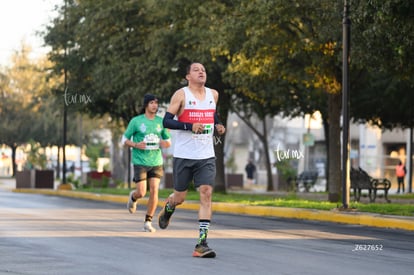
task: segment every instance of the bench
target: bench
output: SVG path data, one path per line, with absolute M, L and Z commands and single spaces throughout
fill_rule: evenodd
M 384 191 L 384 197 L 387 202 L 392 202 L 388 198 L 388 192 L 391 186 L 391 182 L 385 178 L 372 178 L 367 172 L 360 168 L 356 169 L 351 167 L 350 175 L 351 187 L 354 191 L 354 197 L 357 202 L 361 201 L 360 200 L 362 190 L 368 190 L 368 194 L 369 196 L 370 202 L 375 202 L 377 195 L 377 191 L 380 190 Z
M 296 186 L 296 190 L 299 190 L 299 187 L 300 185 L 304 187 L 305 191 L 305 192 L 309 192 L 310 188 L 312 188 L 315 184 L 317 180 L 318 176 L 318 172 L 316 171 L 304 171 L 298 175 L 295 179 Z

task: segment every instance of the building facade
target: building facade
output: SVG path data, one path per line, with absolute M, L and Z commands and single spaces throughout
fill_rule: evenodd
M 321 117 L 318 112 L 311 116 L 307 115 L 303 118 L 288 119 L 280 117 L 276 117 L 266 120 L 271 163 L 273 164 L 282 156 L 288 156 L 296 158 L 292 162 L 297 172 L 312 170 L 318 170 L 319 190 L 323 190 L 326 186 L 327 151 L 325 141 L 325 136 Z M 360 167 L 376 178 L 388 178 L 392 183 L 392 189 L 396 188 L 397 183 L 395 173 L 395 166 L 400 160 L 405 163 L 408 171 L 409 160 L 407 156 L 409 141 L 409 130 L 396 129 L 392 131 L 383 131 L 377 127 L 366 124 L 350 124 L 350 165 L 355 168 Z M 258 169 L 257 178 L 257 184 L 266 185 L 267 180 L 264 168 L 263 145 L 251 129 L 240 119 L 234 114 L 230 114 L 227 123 L 227 134 L 225 148 L 225 161 L 228 172 L 245 174 L 244 169 L 248 159 L 253 159 Z M 263 126 L 263 122 L 253 118 L 253 124 L 261 131 Z M 275 167 L 271 173 L 278 174 Z M 408 177 L 406 177 L 406 187 L 408 183 Z

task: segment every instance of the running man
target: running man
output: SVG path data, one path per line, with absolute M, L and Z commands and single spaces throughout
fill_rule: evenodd
M 177 130 L 174 143 L 173 164 L 173 173 L 174 191 L 168 198 L 159 215 L 159 227 L 163 229 L 167 228 L 171 217 L 177 206 L 184 202 L 190 183 L 194 181 L 194 185 L 200 192 L 200 206 L 198 214 L 199 230 L 199 237 L 192 255 L 196 257 L 203 257 L 212 258 L 216 256 L 216 252 L 207 245 L 207 237 L 212 215 L 212 195 L 216 172 L 215 156 L 213 138 L 214 128 L 220 136 L 225 133 L 225 128 L 218 120 L 216 109 L 219 95 L 216 90 L 205 87 L 207 76 L 204 66 L 199 63 L 192 63 L 187 69 L 187 76 L 188 86 L 177 90 L 173 95 L 163 121 L 165 128 Z
M 158 203 L 158 192 L 160 180 L 163 175 L 163 160 L 161 148 L 167 148 L 171 145 L 170 134 L 168 130 L 163 127 L 162 117 L 157 115 L 158 107 L 158 101 L 157 97 L 151 94 L 146 94 L 144 97 L 143 107 L 139 115 L 135 117 L 130 121 L 126 130 L 123 136 L 122 143 L 126 146 L 132 147 L 132 162 L 134 166 L 134 175 L 133 180 L 136 184 L 136 189 L 130 192 L 127 207 L 130 213 L 135 213 L 137 205 L 137 200 L 145 196 L 147 189 L 147 181 L 150 189 L 150 194 L 147 205 L 147 211 L 144 223 L 144 231 L 151 232 L 157 231 L 152 225 L 152 219 Z

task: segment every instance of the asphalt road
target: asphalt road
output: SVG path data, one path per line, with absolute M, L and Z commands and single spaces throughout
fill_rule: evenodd
M 141 204 L 136 214 L 129 214 L 124 204 L 35 194 L 14 193 L 0 188 L 0 274 L 184 274 L 265 274 L 410 274 L 414 268 L 414 232 L 361 226 L 277 218 L 215 213 L 209 234 L 209 245 L 218 252 L 215 259 L 203 259 L 190 257 L 198 235 L 197 213 L 193 211 L 178 209 L 174 215 L 169 228 L 152 233 L 141 232 L 145 213 Z

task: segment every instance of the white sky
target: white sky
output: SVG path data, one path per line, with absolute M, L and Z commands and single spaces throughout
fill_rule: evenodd
M 43 31 L 48 22 L 57 15 L 54 11 L 54 7 L 57 5 L 61 6 L 64 0 L 0 0 L 0 66 L 8 66 L 13 53 L 20 50 L 22 41 L 30 45 L 33 49 L 33 55 L 38 56 L 46 53 L 48 50 L 42 47 L 43 39 L 35 34 L 38 31 Z

